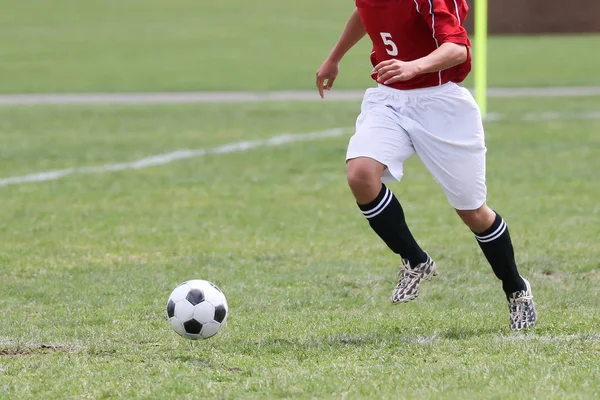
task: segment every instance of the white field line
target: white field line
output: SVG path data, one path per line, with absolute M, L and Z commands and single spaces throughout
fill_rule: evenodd
M 282 134 L 264 139 L 235 142 L 208 149 L 183 149 L 147 157 L 129 162 L 107 164 L 98 166 L 71 168 L 59 170 L 44 171 L 28 175 L 11 177 L 0 179 L 0 187 L 10 185 L 57 180 L 64 177 L 76 174 L 97 174 L 134 169 L 139 169 L 168 164 L 178 160 L 201 157 L 209 155 L 229 154 L 239 152 L 243 152 L 262 147 L 274 147 L 297 142 L 311 141 L 340 136 L 350 131 L 346 128 L 336 128 L 329 130 L 299 134 Z
M 153 93 L 86 93 L 44 94 L 16 94 L 0 95 L 0 106 L 47 105 L 107 104 L 175 104 L 198 103 L 241 103 L 291 101 L 321 101 L 320 97 L 312 90 L 303 90 L 299 91 L 243 92 L 175 92 Z M 546 88 L 489 88 L 488 93 L 489 97 L 496 98 L 574 97 L 600 96 L 600 87 L 548 87 Z M 357 101 L 362 99 L 364 95 L 364 90 L 334 90 L 326 94 L 326 100 L 339 101 Z
M 79 174 L 97 174 L 134 169 L 139 169 L 169 164 L 178 160 L 214 155 L 243 152 L 262 147 L 274 147 L 297 142 L 314 141 L 334 137 L 338 137 L 350 132 L 353 128 L 336 128 L 329 130 L 299 134 L 283 134 L 264 139 L 235 142 L 208 149 L 181 149 L 167 153 L 159 154 L 128 162 L 106 164 L 99 166 L 79 167 L 57 170 L 43 171 L 27 175 L 0 178 L 0 187 L 22 184 L 57 180 L 70 175 Z M 488 114 L 486 122 L 505 121 L 509 120 L 527 122 L 538 122 L 568 120 L 600 120 L 600 111 L 590 111 L 592 112 L 568 113 L 550 112 L 526 114 L 519 118 L 513 118 L 500 114 Z

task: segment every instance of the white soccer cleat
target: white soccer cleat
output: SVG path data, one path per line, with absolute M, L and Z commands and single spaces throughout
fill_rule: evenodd
M 391 299 L 393 304 L 404 303 L 410 301 L 418 297 L 418 290 L 422 280 L 430 280 L 437 275 L 436 263 L 428 256 L 428 260 L 413 267 L 411 267 L 409 260 L 404 260 L 400 270 L 398 283 L 392 294 Z
M 519 331 L 522 329 L 527 329 L 535 326 L 537 319 L 537 314 L 533 300 L 533 295 L 529 281 L 523 279 L 526 285 L 526 290 L 515 292 L 508 296 L 508 300 L 510 315 L 510 328 L 514 331 Z

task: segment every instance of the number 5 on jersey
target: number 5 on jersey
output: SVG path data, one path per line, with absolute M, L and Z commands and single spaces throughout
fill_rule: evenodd
M 383 41 L 386 47 L 386 49 L 387 53 L 391 56 L 397 56 L 398 54 L 398 49 L 396 45 L 391 39 L 392 39 L 392 35 L 389 33 L 385 32 L 381 32 L 380 34 Z

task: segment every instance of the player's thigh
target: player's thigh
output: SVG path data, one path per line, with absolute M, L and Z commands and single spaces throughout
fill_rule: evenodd
M 438 98 L 427 99 L 424 103 L 425 107 L 413 117 L 418 123 L 411 135 L 417 154 L 435 179 L 442 187 L 451 205 L 458 210 L 469 210 L 478 208 L 485 203 L 487 194 L 486 181 L 486 151 L 484 131 L 479 108 L 470 94 L 460 87 Z
M 382 177 L 382 181 L 400 180 L 403 174 L 403 163 L 415 152 L 412 143 L 406 131 L 402 128 L 394 111 L 383 104 L 363 102 L 362 110 L 356 124 L 356 132 L 350 139 L 346 156 L 346 161 L 363 157 L 372 159 L 386 166 Z

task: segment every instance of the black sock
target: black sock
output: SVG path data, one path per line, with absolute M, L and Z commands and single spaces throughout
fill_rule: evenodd
M 507 225 L 500 215 L 496 213 L 496 218 L 491 227 L 484 232 L 480 233 L 474 233 L 479 245 L 497 277 L 502 281 L 503 289 L 507 295 L 522 290 L 526 290 L 526 286 L 517 269 L 513 247 Z
M 377 198 L 370 203 L 365 205 L 358 205 L 365 216 L 368 220 L 371 227 L 388 246 L 394 252 L 410 262 L 411 266 L 415 266 L 420 263 L 427 261 L 427 256 L 417 243 L 411 233 L 406 223 L 403 210 L 399 202 L 392 192 L 383 184 L 382 188 Z

